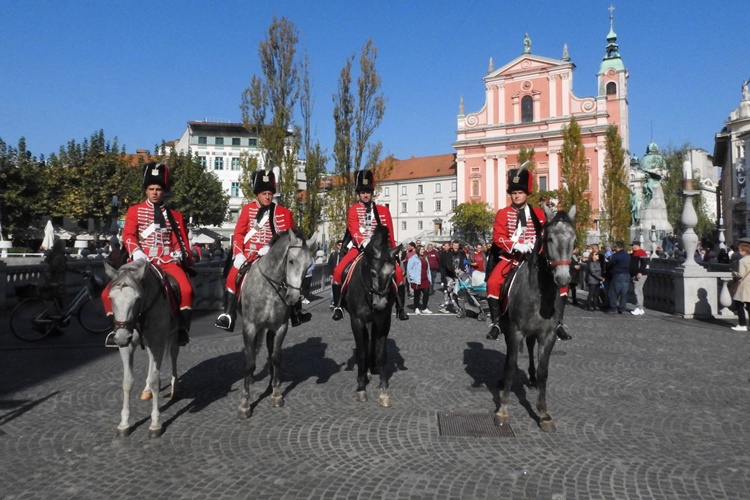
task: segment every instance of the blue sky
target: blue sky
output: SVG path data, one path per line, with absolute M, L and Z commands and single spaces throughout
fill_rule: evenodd
M 332 96 L 344 61 L 372 38 L 379 51 L 377 63 L 387 101 L 386 115 L 374 138 L 383 142 L 385 152 L 403 158 L 453 152 L 459 98 L 464 97 L 466 113 L 477 111 L 484 105 L 483 78 L 491 56 L 497 69 L 522 53 L 524 32 L 531 37 L 533 54 L 560 59 L 565 43 L 576 66 L 573 91 L 580 97 L 596 95 L 596 74 L 606 46 L 610 1 L 591 0 L 561 1 L 357 1 L 116 1 L 0 1 L 3 18 L 0 43 L 4 69 L 0 78 L 0 138 L 14 147 L 23 135 L 32 154 L 48 156 L 71 140 L 81 141 L 102 128 L 108 140 L 116 138 L 130 152 L 180 137 L 190 119 L 240 122 L 240 98 L 252 75 L 260 73 L 257 48 L 274 16 L 287 16 L 300 31 L 299 49 L 309 54 L 314 101 L 313 132 L 329 154 L 333 148 Z M 713 138 L 741 99 L 741 83 L 750 77 L 750 32 L 747 0 L 659 0 L 612 1 L 620 53 L 629 73 L 631 148 L 640 157 L 651 138 L 661 147 L 686 143 L 713 152 Z

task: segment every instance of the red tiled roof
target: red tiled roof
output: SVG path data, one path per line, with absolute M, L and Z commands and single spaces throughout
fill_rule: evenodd
M 388 177 L 383 181 L 397 181 L 410 179 L 423 178 L 442 176 L 456 176 L 456 153 L 419 157 L 414 157 L 405 160 L 393 159 L 394 164 L 393 169 Z

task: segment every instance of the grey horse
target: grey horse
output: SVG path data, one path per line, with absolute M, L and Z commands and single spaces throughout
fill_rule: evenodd
M 105 262 L 106 273 L 112 280 L 109 286 L 109 293 L 114 314 L 114 337 L 118 346 L 123 365 L 123 404 L 120 423 L 117 430 L 119 436 L 128 436 L 132 430 L 130 423 L 130 394 L 134 383 L 133 370 L 134 349 L 141 344 L 148 354 L 149 364 L 146 385 L 141 395 L 142 400 L 152 399 L 151 423 L 149 427 L 149 436 L 158 437 L 162 432 L 159 405 L 160 373 L 164 353 L 169 352 L 171 360 L 172 370 L 170 399 L 176 397 L 177 385 L 177 360 L 179 349 L 177 342 L 177 333 L 178 323 L 176 314 L 171 311 L 170 301 L 164 283 L 164 274 L 146 260 L 137 260 L 122 266 L 118 271 Z
M 242 284 L 240 295 L 240 308 L 243 321 L 243 334 L 245 359 L 244 382 L 240 406 L 238 412 L 240 418 L 249 418 L 252 413 L 249 390 L 251 384 L 255 382 L 256 357 L 265 337 L 269 355 L 268 363 L 270 379 L 269 384 L 273 390 L 271 401 L 273 407 L 281 407 L 285 403 L 280 390 L 280 371 L 282 359 L 282 346 L 287 330 L 292 307 L 300 299 L 300 290 L 306 271 L 312 264 L 312 255 L 303 236 L 293 231 L 284 231 L 275 236 L 271 241 L 270 248 L 267 254 L 255 262 L 247 273 Z
M 506 355 L 503 380 L 503 390 L 500 407 L 495 415 L 495 424 L 500 426 L 509 424 L 508 405 L 509 394 L 516 375 L 521 342 L 525 339 L 529 356 L 529 382 L 538 387 L 538 407 L 541 430 L 554 433 L 555 425 L 547 409 L 546 398 L 549 358 L 556 340 L 556 328 L 561 321 L 564 305 L 559 289 L 570 284 L 570 261 L 576 239 L 575 229 L 573 223 L 576 212 L 575 205 L 567 212 L 561 211 L 555 212 L 544 206 L 547 222 L 534 250 L 519 268 L 510 291 L 508 309 L 500 318 L 500 324 L 506 343 Z M 539 343 L 538 371 L 534 361 L 534 346 Z

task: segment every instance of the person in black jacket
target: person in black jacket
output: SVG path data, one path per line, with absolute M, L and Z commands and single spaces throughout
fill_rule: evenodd
M 338 240 L 329 256 L 327 263 L 327 268 L 329 275 L 332 280 L 334 270 L 338 264 L 341 258 L 342 254 L 342 248 L 343 240 Z M 334 299 L 333 290 L 331 290 L 330 299 L 330 303 L 329 308 L 334 310 L 335 304 Z
M 608 267 L 612 275 L 612 280 L 610 285 L 609 294 L 610 305 L 609 314 L 621 314 L 627 310 L 627 297 L 630 280 L 630 268 L 631 256 L 625 251 L 624 242 L 620 241 L 615 243 L 615 252 L 610 256 Z
M 461 262 L 465 257 L 464 252 L 460 249 L 460 245 L 457 240 L 453 240 L 449 249 L 441 254 L 440 266 L 444 281 L 444 303 L 440 306 L 439 311 L 444 312 L 448 312 L 447 307 L 450 303 L 449 293 L 458 277 L 458 273 L 460 270 Z

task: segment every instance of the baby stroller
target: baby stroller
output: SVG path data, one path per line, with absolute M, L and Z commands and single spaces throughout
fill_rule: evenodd
M 480 321 L 486 321 L 487 316 L 480 302 L 480 299 L 486 299 L 486 284 L 484 280 L 485 274 L 479 271 L 474 271 L 470 277 L 467 273 L 462 272 L 458 274 L 458 279 L 452 282 L 448 292 L 449 299 L 451 308 L 454 310 L 457 317 L 462 318 L 467 316 L 474 318 Z

